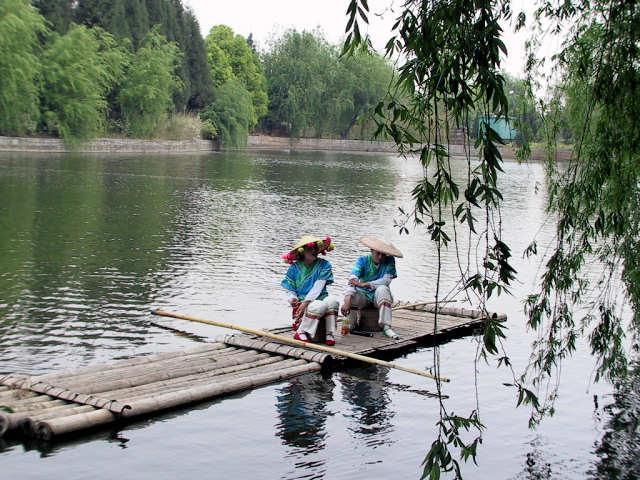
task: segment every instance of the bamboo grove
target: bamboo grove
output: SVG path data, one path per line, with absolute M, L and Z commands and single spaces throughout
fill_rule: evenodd
M 215 138 L 225 146 L 241 146 L 251 131 L 297 136 L 322 136 L 332 138 L 370 138 L 374 127 L 368 115 L 377 101 L 384 96 L 394 69 L 382 56 L 366 52 L 347 58 L 341 58 L 339 47 L 328 44 L 321 31 L 301 32 L 291 29 L 278 38 L 272 38 L 266 50 L 260 53 L 251 36 L 245 38 L 224 25 L 215 25 L 204 39 L 194 13 L 177 0 L 110 0 L 48 1 L 5 0 L 0 5 L 0 135 L 47 135 L 61 137 L 71 144 L 103 135 L 148 138 L 163 132 L 172 118 L 189 117 L 196 126 L 195 137 Z

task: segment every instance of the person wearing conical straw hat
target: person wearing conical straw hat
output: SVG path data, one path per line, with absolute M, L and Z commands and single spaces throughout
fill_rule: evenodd
M 358 258 L 351 272 L 341 311 L 345 317 L 350 315 L 352 306 L 359 309 L 374 305 L 379 310 L 379 317 L 378 321 L 384 335 L 398 340 L 399 336 L 391 329 L 392 317 L 391 306 L 393 299 L 390 288 L 391 281 L 397 277 L 394 257 L 402 258 L 403 254 L 392 244 L 376 237 L 361 237 L 360 242 L 371 249 L 371 253 Z M 350 316 L 350 327 L 354 328 L 354 317 Z
M 289 253 L 282 255 L 283 260 L 291 265 L 281 283 L 287 291 L 289 303 L 294 309 L 294 338 L 304 342 L 310 342 L 315 335 L 320 320 L 324 318 L 326 327 L 326 334 L 325 343 L 330 346 L 335 345 L 336 320 L 339 306 L 339 300 L 329 296 L 326 286 L 334 282 L 331 264 L 327 260 L 317 257 L 321 252 L 324 256 L 328 252 L 333 250 L 334 246 L 329 236 L 324 239 L 303 235 Z

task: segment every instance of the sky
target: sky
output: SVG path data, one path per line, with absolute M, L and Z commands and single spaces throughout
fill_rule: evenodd
M 344 32 L 347 22 L 346 11 L 350 0 L 271 0 L 267 1 L 261 0 L 183 0 L 183 4 L 192 8 L 199 22 L 203 36 L 207 35 L 211 27 L 220 24 L 228 25 L 237 33 L 246 37 L 251 33 L 260 50 L 267 49 L 270 38 L 277 38 L 288 28 L 295 27 L 298 31 L 309 30 L 320 27 L 328 41 L 333 44 L 339 44 L 344 38 Z M 384 46 L 392 33 L 391 29 L 402 4 L 402 0 L 369 0 L 369 27 L 360 23 L 361 31 L 367 31 L 371 37 L 375 48 L 382 53 Z M 509 25 L 505 25 L 505 42 L 509 51 L 509 55 L 504 64 L 509 73 L 522 77 L 524 64 L 524 43 L 527 37 L 525 33 L 513 34 Z M 528 0 L 512 0 L 513 10 L 518 12 L 518 8 L 526 8 L 533 3 Z

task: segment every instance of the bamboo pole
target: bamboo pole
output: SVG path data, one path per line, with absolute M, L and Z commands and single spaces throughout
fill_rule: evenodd
M 311 363 L 301 360 L 295 360 L 296 365 L 280 370 L 270 371 L 260 375 L 235 378 L 221 383 L 200 385 L 192 388 L 139 399 L 135 401 L 135 408 L 122 412 L 121 417 L 131 417 L 151 413 L 210 398 L 221 395 L 259 386 L 267 383 L 322 369 L 321 365 L 315 362 Z M 119 417 L 104 408 L 92 411 L 35 422 L 35 430 L 38 438 L 49 440 L 54 436 L 103 425 L 113 422 Z
M 128 396 L 140 396 L 146 394 L 151 394 L 171 389 L 182 388 L 196 383 L 215 382 L 228 375 L 246 370 L 253 371 L 258 367 L 268 366 L 270 368 L 277 368 L 283 360 L 282 357 L 270 356 L 265 353 L 263 357 L 253 362 L 226 367 L 206 374 L 198 374 L 165 381 L 160 381 L 136 387 L 105 392 L 109 396 L 117 398 L 124 398 Z
M 237 349 L 233 356 L 205 356 L 186 362 L 179 362 L 164 363 L 160 365 L 154 365 L 148 369 L 138 367 L 119 371 L 118 375 L 100 375 L 84 377 L 77 379 L 73 378 L 59 385 L 69 389 L 79 388 L 88 393 L 96 393 L 116 389 L 120 385 L 133 386 L 150 382 L 156 380 L 168 378 L 167 375 L 180 376 L 180 371 L 187 372 L 194 371 L 203 371 L 214 369 L 219 365 L 229 362 L 238 362 L 248 355 L 255 355 L 255 352 L 248 352 L 244 349 Z M 85 389 L 90 386 L 91 391 Z M 149 381 L 144 381 L 148 377 Z
M 36 380 L 50 382 L 55 380 L 93 373 L 97 373 L 111 370 L 115 370 L 135 365 L 146 365 L 161 361 L 169 360 L 228 348 L 228 346 L 216 341 L 216 343 L 201 345 L 192 349 L 154 354 L 143 355 L 113 363 L 97 364 L 90 366 L 74 369 L 69 369 L 35 377 L 30 377 Z
M 76 383 L 66 388 L 78 390 L 88 394 L 99 394 L 104 397 L 103 392 L 139 386 L 160 381 L 173 379 L 195 374 L 202 374 L 222 368 L 226 366 L 239 365 L 259 355 L 259 353 L 254 351 L 240 355 L 236 358 L 220 362 L 204 361 L 192 366 L 180 367 L 160 371 L 152 372 L 148 374 L 143 373 L 110 381 L 98 381 L 94 383 L 86 384 L 80 384 Z
M 222 341 L 228 344 L 245 348 L 254 349 L 285 356 L 304 359 L 322 364 L 332 357 L 329 354 L 321 352 L 315 352 L 280 343 L 270 342 L 264 340 L 254 339 L 244 336 L 237 336 L 230 334 L 223 337 Z
M 50 400 L 38 403 L 20 404 L 13 406 L 9 407 L 16 413 L 33 411 L 42 410 L 52 407 L 64 405 L 66 402 L 62 400 L 56 399 L 50 399 Z
M 48 384 L 43 382 L 32 384 L 28 386 L 32 391 L 48 395 L 48 396 L 83 404 L 92 405 L 101 408 L 107 409 L 116 413 L 120 413 L 124 409 L 128 408 L 128 406 L 116 401 L 97 397 L 78 392 L 74 392 L 64 388 Z M 12 379 L 17 383 L 24 381 L 19 378 Z
M 50 440 L 53 436 L 107 424 L 115 421 L 116 417 L 114 413 L 104 409 L 98 409 L 90 412 L 80 413 L 68 416 L 45 420 L 36 422 L 35 428 L 36 436 L 41 439 L 46 440 Z
M 400 305 L 393 307 L 392 306 L 392 310 L 397 310 L 411 308 L 435 304 L 440 304 L 457 302 L 458 301 L 454 299 L 452 300 L 444 300 L 436 302 L 437 301 L 430 301 L 404 305 Z
M 22 401 L 24 399 L 35 397 L 40 395 L 34 392 L 27 390 L 13 388 L 8 391 L 4 392 L 0 395 L 0 404 L 4 404 L 8 402 L 18 401 Z
M 179 314 L 155 310 L 150 313 L 156 315 L 170 317 L 202 323 L 242 331 L 246 333 L 269 338 L 301 347 L 324 352 L 360 361 L 379 365 L 400 370 L 430 378 L 437 379 L 438 377 L 427 372 L 406 367 L 374 358 L 345 351 L 322 345 L 304 342 L 268 332 L 234 325 L 223 322 L 197 318 Z M 440 381 L 449 382 L 449 378 L 440 377 Z
M 212 388 L 230 381 L 242 378 L 249 379 L 263 375 L 269 375 L 289 369 L 289 368 L 301 365 L 308 365 L 309 363 L 303 360 L 293 359 L 280 359 L 278 362 L 259 366 L 255 366 L 249 370 L 247 369 L 242 370 L 230 371 L 214 378 L 199 378 L 186 382 L 165 386 L 161 386 L 150 391 L 133 391 L 126 397 L 120 397 L 129 402 L 133 402 L 142 401 L 150 398 L 172 393 L 181 394 L 180 392 L 190 391 L 199 388 Z
M 150 413 L 156 411 L 175 407 L 184 404 L 203 400 L 224 394 L 247 389 L 305 373 L 321 370 L 321 366 L 316 363 L 310 363 L 303 360 L 294 360 L 289 368 L 277 370 L 271 370 L 261 374 L 234 378 L 222 383 L 200 385 L 192 388 L 166 393 L 132 402 L 132 408 L 122 413 L 122 417 L 127 417 Z

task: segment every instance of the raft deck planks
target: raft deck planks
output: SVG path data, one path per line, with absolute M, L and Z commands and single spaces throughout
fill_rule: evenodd
M 242 334 L 225 336 L 224 340 L 181 351 L 139 356 L 128 360 L 30 377 L 12 374 L 0 376 L 0 406 L 8 407 L 12 412 L 0 412 L 0 438 L 7 431 L 48 440 L 56 435 L 61 435 L 224 395 L 320 370 L 323 362 L 340 358 L 270 340 Z M 376 332 L 373 337 L 337 334 L 335 347 L 353 353 L 372 355 L 399 351 L 445 334 L 453 334 L 482 326 L 484 319 L 480 312 L 448 307 L 440 308 L 437 320 L 432 307 L 393 310 L 393 328 L 401 336 L 398 341 Z M 291 327 L 284 327 L 268 331 L 287 336 L 291 335 Z M 498 319 L 507 319 L 503 314 Z

